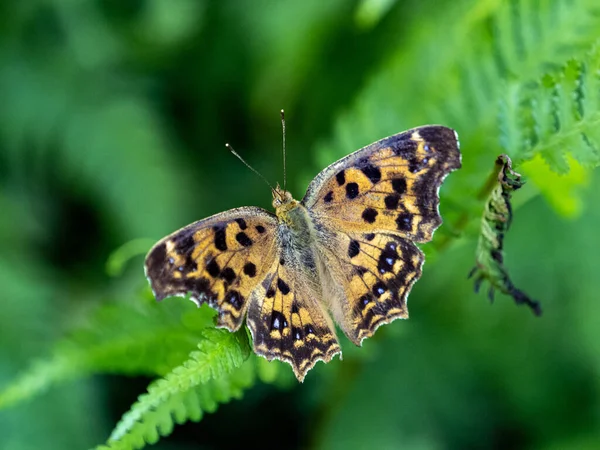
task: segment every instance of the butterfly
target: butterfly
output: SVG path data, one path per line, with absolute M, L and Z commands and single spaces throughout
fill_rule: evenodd
M 205 303 L 217 310 L 217 326 L 232 331 L 239 330 L 245 319 L 252 336 L 255 352 L 269 360 L 278 359 L 290 364 L 298 380 L 303 381 L 308 371 L 319 361 L 329 362 L 341 349 L 336 335 L 335 322 L 350 341 L 360 346 L 363 340 L 373 335 L 378 327 L 399 318 L 408 318 L 407 297 L 413 285 L 421 275 L 424 255 L 415 244 L 428 242 L 442 222 L 438 209 L 440 186 L 446 176 L 462 165 L 457 132 L 447 127 L 433 125 L 415 128 L 377 141 L 333 163 L 314 178 L 301 201 L 295 200 L 290 193 L 278 185 L 272 189 L 274 214 L 258 207 L 243 207 L 229 210 L 191 224 L 160 240 L 147 254 L 144 270 L 157 300 L 172 296 L 188 296 L 199 306 Z

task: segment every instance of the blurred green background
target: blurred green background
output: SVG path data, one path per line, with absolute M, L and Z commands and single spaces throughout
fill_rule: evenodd
M 179 365 L 195 346 L 194 330 L 207 314 L 179 297 L 154 305 L 143 277 L 143 255 L 155 240 L 190 222 L 236 206 L 255 205 L 270 209 L 270 190 L 223 147 L 227 141 L 269 180 L 282 180 L 279 109 L 287 110 L 288 187 L 300 199 L 309 180 L 329 163 L 384 136 L 430 122 L 455 127 L 461 137 L 464 169 L 451 175 L 443 186 L 441 210 L 445 222 L 432 243 L 422 246 L 428 257 L 423 276 L 410 294 L 410 319 L 385 326 L 359 349 L 343 339 L 344 360 L 318 365 L 300 386 L 287 366 L 250 359 L 257 374 L 240 399 L 223 405 L 200 421 L 178 426 L 153 447 L 163 449 L 313 448 L 318 449 L 442 449 L 447 448 L 600 449 L 600 201 L 600 177 L 591 167 L 597 163 L 600 104 L 585 99 L 600 99 L 597 44 L 600 37 L 600 14 L 596 1 L 492 0 L 233 1 L 181 0 L 11 0 L 0 2 L 0 358 L 0 391 L 17 384 L 17 397 L 0 396 L 0 449 L 86 449 L 105 442 L 115 425 L 152 379 Z M 544 315 L 538 318 L 500 294 L 492 306 L 465 277 L 473 265 L 482 202 L 475 198 L 500 152 L 509 152 L 529 182 L 515 197 L 515 220 L 506 241 L 507 265 L 516 285 L 543 303 Z M 575 101 L 574 121 L 560 116 L 560 98 Z M 546 135 L 538 131 L 544 120 L 561 122 Z M 583 141 L 572 142 L 572 130 L 589 132 Z M 568 67 L 586 68 L 570 79 Z M 457 226 L 460 215 L 468 217 L 467 226 Z M 561 98 L 571 79 L 574 91 Z M 551 105 L 540 116 L 538 105 Z

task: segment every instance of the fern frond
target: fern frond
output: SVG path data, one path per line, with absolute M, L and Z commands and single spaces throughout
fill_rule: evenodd
M 151 383 L 147 390 L 123 417 L 112 433 L 106 445 L 98 447 L 98 450 L 115 449 L 123 450 L 143 448 L 147 443 L 154 443 L 162 436 L 170 434 L 175 423 L 181 424 L 188 420 L 200 421 L 204 412 L 214 412 L 220 403 L 226 402 L 233 398 L 240 398 L 244 390 L 252 384 L 255 370 L 252 363 L 243 364 L 250 354 L 250 347 L 245 329 L 233 334 L 224 330 L 207 329 L 202 332 L 202 339 L 198 345 L 198 351 L 192 352 L 188 360 L 161 379 Z
M 582 59 L 571 59 L 558 72 L 546 75 L 535 84 L 520 86 L 512 90 L 510 98 L 506 98 L 504 103 L 507 113 L 501 115 L 501 133 L 503 137 L 502 144 L 507 151 L 511 150 L 518 153 L 521 161 L 530 159 L 537 154 L 541 154 L 550 166 L 561 174 L 570 171 L 566 155 L 571 154 L 583 167 L 594 167 L 600 163 L 600 154 L 597 150 L 600 146 L 600 101 L 600 45 L 596 45 Z M 523 134 L 529 135 L 531 139 L 524 139 Z
M 557 150 L 567 142 L 579 153 L 579 160 L 595 161 L 588 142 L 579 145 L 565 133 L 564 139 L 553 132 L 554 125 L 543 109 L 555 110 L 553 87 L 541 84 L 536 97 L 523 96 L 523 90 L 547 78 L 570 60 L 582 60 L 599 38 L 600 22 L 599 6 L 597 0 L 542 0 L 512 0 L 500 2 L 457 1 L 438 10 L 439 17 L 433 16 L 410 32 L 414 39 L 398 44 L 398 51 L 388 66 L 382 67 L 358 97 L 352 108 L 337 121 L 331 141 L 319 144 L 315 150 L 320 164 L 326 164 L 372 141 L 373 137 L 382 137 L 415 126 L 431 123 L 439 123 L 456 128 L 464 155 L 462 170 L 448 180 L 442 191 L 443 203 L 456 206 L 444 212 L 445 222 L 456 223 L 462 217 L 475 218 L 480 216 L 481 202 L 464 201 L 466 197 L 475 198 L 488 170 L 489 162 L 501 153 L 508 153 L 515 162 L 531 158 L 537 152 L 543 152 L 555 171 L 565 170 Z M 585 124 L 585 137 L 590 143 L 597 105 L 595 91 L 586 100 L 587 92 L 598 82 L 585 79 L 593 76 L 591 66 L 582 73 L 579 83 L 585 86 L 580 106 L 584 112 L 582 120 L 572 119 L 576 128 Z M 554 140 L 539 141 L 534 127 L 548 129 Z M 572 80 L 564 78 L 565 92 L 572 87 Z M 436 235 L 448 235 L 450 229 L 444 226 Z M 537 102 L 538 108 L 534 115 L 533 107 L 525 105 Z M 539 113 L 545 120 L 534 122 Z
M 136 299 L 128 303 L 118 303 L 105 305 L 98 309 L 86 325 L 75 331 L 66 339 L 58 344 L 50 358 L 36 362 L 11 384 L 0 393 L 0 409 L 30 398 L 40 393 L 55 384 L 94 373 L 117 373 L 126 374 L 163 375 L 185 360 L 190 352 L 201 338 L 200 330 L 212 324 L 213 311 L 206 307 L 199 310 L 190 302 L 174 301 L 167 307 L 162 307 L 152 300 L 143 300 Z

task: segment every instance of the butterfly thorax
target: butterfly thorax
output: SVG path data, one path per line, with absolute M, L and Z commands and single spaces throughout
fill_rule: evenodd
M 273 191 L 273 203 L 279 223 L 278 230 L 278 240 L 282 248 L 282 254 L 288 258 L 297 260 L 304 268 L 315 269 L 315 256 L 312 249 L 312 243 L 314 239 L 315 230 L 313 221 L 307 208 L 300 202 L 294 199 L 290 192 L 281 189 L 278 185 Z
M 274 190 L 273 188 L 273 199 L 272 204 L 276 211 L 276 214 L 280 222 L 286 223 L 286 224 L 294 228 L 294 218 L 295 214 L 291 214 L 291 212 L 300 206 L 300 202 L 299 202 L 293 198 L 291 192 L 281 189 L 278 184 Z

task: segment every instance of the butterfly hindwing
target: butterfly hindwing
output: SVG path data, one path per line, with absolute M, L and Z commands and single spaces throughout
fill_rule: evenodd
M 250 295 L 264 278 L 275 257 L 275 233 L 277 222 L 276 217 L 261 208 L 245 207 L 227 211 L 194 223 L 177 231 L 161 240 L 151 249 L 146 258 L 145 271 L 157 300 L 170 296 L 184 296 L 188 294 L 199 305 L 206 302 L 218 311 L 217 325 L 233 331 L 240 327 L 246 312 Z
M 359 346 L 363 339 L 371 336 L 379 326 L 399 318 L 408 318 L 407 297 L 413 285 L 421 275 L 421 269 L 424 259 L 423 253 L 412 242 L 392 234 L 380 233 L 338 233 L 328 247 L 319 249 L 330 274 L 329 294 L 332 298 L 332 312 L 336 321 L 350 340 Z
M 297 378 L 302 381 L 309 370 L 320 360 L 327 362 L 335 355 L 341 352 L 333 324 L 324 308 L 321 290 L 312 274 L 292 259 L 285 260 L 280 257 L 264 279 L 261 288 L 256 290 L 250 300 L 247 322 L 253 337 L 255 352 L 269 360 L 277 359 L 290 363 Z
M 423 126 L 383 139 L 351 154 L 326 168 L 311 182 L 303 202 L 317 220 L 321 220 L 332 230 L 360 232 L 364 230 L 390 232 L 417 242 L 428 242 L 442 221 L 438 211 L 440 185 L 447 174 L 461 166 L 458 141 L 454 130 L 441 126 Z

